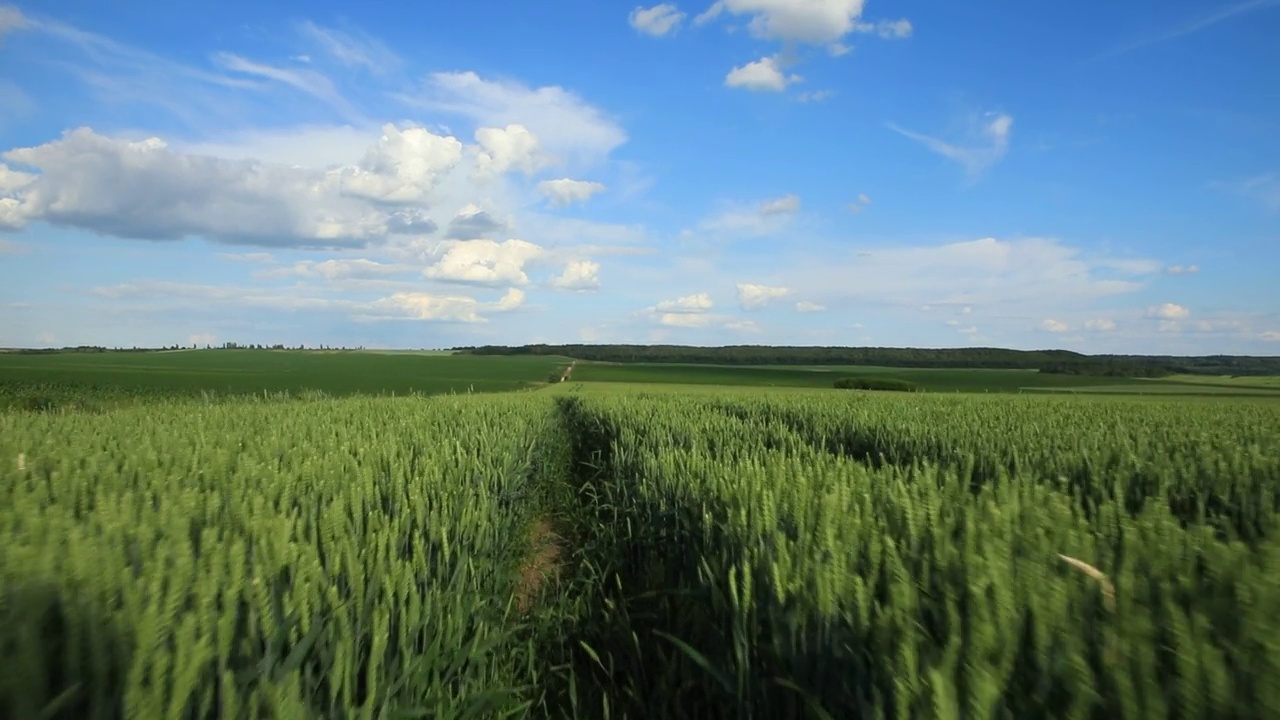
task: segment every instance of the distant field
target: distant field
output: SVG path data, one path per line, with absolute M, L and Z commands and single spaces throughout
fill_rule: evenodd
M 569 361 L 553 356 L 493 357 L 414 352 L 229 350 L 221 349 L 174 352 L 104 353 L 72 353 L 41 355 L 0 354 L 0 385 L 34 385 L 73 388 L 105 388 L 142 394 L 187 394 L 205 391 L 232 394 L 318 390 L 330 395 L 489 392 L 510 390 L 545 381 L 551 371 Z
M 900 379 L 914 383 L 930 392 L 1004 392 L 1073 390 L 1077 392 L 1202 394 L 1209 395 L 1280 395 L 1280 384 L 1274 391 L 1221 384 L 1192 384 L 1182 380 L 1174 381 L 1045 374 L 1032 370 L 903 368 L 863 366 L 737 366 L 682 364 L 625 364 L 580 362 L 574 371 L 573 380 L 585 382 L 642 383 L 830 388 L 837 378 L 862 376 Z

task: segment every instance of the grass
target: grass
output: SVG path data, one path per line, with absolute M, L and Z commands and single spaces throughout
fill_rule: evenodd
M 551 370 L 568 362 L 565 358 L 547 356 L 509 357 L 466 356 L 443 353 L 408 353 L 273 350 L 227 350 L 223 349 L 159 353 L 73 353 L 42 355 L 0 354 L 0 384 L 74 388 L 110 388 L 142 395 L 188 395 L 210 392 L 226 394 L 253 394 L 318 390 L 337 397 L 364 394 L 436 394 L 505 391 L 542 384 Z
M 1020 392 L 1026 390 L 1075 390 L 1079 392 L 1169 392 L 1183 394 L 1273 394 L 1280 398 L 1280 383 L 1259 387 L 1218 383 L 1193 384 L 1182 377 L 1171 381 L 1047 374 L 1031 370 L 1001 369 L 965 369 L 897 368 L 865 366 L 738 366 L 646 363 L 624 364 L 579 362 L 572 379 L 583 382 L 638 383 L 726 386 L 830 388 L 837 379 L 850 376 L 896 380 L 911 383 L 929 392 Z

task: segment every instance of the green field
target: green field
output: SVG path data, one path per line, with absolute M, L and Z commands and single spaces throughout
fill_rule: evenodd
M 724 718 L 1279 718 L 1280 712 L 1280 403 L 1255 398 L 846 392 L 783 386 L 711 387 L 695 372 L 693 385 L 569 381 L 531 393 L 390 397 L 224 396 L 217 403 L 183 397 L 211 377 L 273 378 L 250 361 L 272 353 L 218 351 L 64 360 L 65 379 L 130 377 L 115 365 L 152 364 L 151 389 L 187 362 L 175 395 L 92 412 L 0 410 L 0 718 Z M 321 357 L 354 375 L 378 366 L 368 355 L 294 354 L 296 373 Z M 507 383 L 562 362 L 550 357 L 541 367 L 496 359 Z M 441 374 L 471 367 L 447 357 L 420 356 Z M 212 373 L 219 356 L 244 362 Z
M 0 390 L 37 386 L 45 393 L 73 397 L 94 393 L 157 398 L 205 393 L 244 394 L 319 391 L 329 395 L 428 394 L 505 391 L 545 383 L 549 374 L 569 360 L 552 356 L 507 358 L 456 355 L 447 353 L 352 351 L 238 350 L 220 349 L 161 352 L 61 353 L 34 355 L 0 353 Z
M 650 363 L 611 363 L 579 362 L 573 374 L 574 381 L 625 383 L 662 383 L 666 384 L 830 388 L 835 380 L 844 377 L 883 377 L 909 381 L 930 392 L 1011 392 L 1068 389 L 1089 392 L 1213 394 L 1240 395 L 1271 394 L 1280 399 L 1280 384 L 1255 386 L 1212 383 L 1193 384 L 1185 378 L 1196 378 L 1200 376 L 1181 376 L 1176 380 L 1138 380 L 1121 377 L 1098 377 L 1042 373 L 1032 370 L 901 368 L 861 366 L 770 366 L 738 366 Z
M 542 387 L 553 372 L 569 364 L 570 358 L 538 355 L 498 356 L 470 355 L 425 351 L 322 351 L 220 349 L 149 352 L 63 353 L 32 355 L 0 353 L 0 406 L 29 401 L 33 395 L 55 404 L 66 400 L 85 407 L 89 396 L 116 403 L 185 395 L 227 395 L 319 392 L 331 396 L 490 392 Z M 867 366 L 734 366 L 686 364 L 577 362 L 571 378 L 574 382 L 755 387 L 830 388 L 837 379 L 851 377 L 904 380 L 924 391 L 994 393 L 1052 392 L 1280 397 L 1280 378 L 1219 378 L 1208 376 L 1180 376 L 1159 380 L 1050 374 L 1027 370 L 894 368 Z

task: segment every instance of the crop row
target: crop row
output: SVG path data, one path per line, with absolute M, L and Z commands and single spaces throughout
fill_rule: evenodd
M 295 403 L 156 404 L 103 414 L 0 413 L 0 635 L 5 672 L 0 675 L 0 717 L 152 718 L 371 718 L 403 713 L 434 717 L 492 717 L 528 706 L 535 665 L 512 605 L 512 572 L 527 548 L 526 533 L 541 478 L 539 438 L 551 419 L 549 406 L 528 396 L 418 400 L 353 400 Z
M 611 648 L 595 684 L 608 688 L 599 703 L 636 698 L 613 716 L 780 717 L 1271 717 L 1280 713 L 1280 621 L 1280 554 L 1272 536 L 1247 543 L 1223 537 L 1211 523 L 1186 522 L 1170 502 L 1125 503 L 1143 476 L 1088 462 L 1075 469 L 1075 485 L 1093 493 L 1086 507 L 1080 491 L 1046 480 L 1070 462 L 1045 452 L 1050 471 L 999 465 L 975 485 L 973 462 L 942 462 L 943 453 L 995 453 L 1020 421 L 1037 420 L 1040 432 L 1081 430 L 1081 441 L 1101 453 L 1107 438 L 1159 469 L 1157 478 L 1201 477 L 1174 467 L 1180 445 L 1201 450 L 1203 467 L 1223 472 L 1209 480 L 1221 497 L 1243 502 L 1244 490 L 1274 481 L 1274 467 L 1220 434 L 1235 429 L 1243 440 L 1274 443 L 1275 425 L 1259 426 L 1251 408 L 1222 409 L 1214 427 L 1198 426 L 1151 409 L 1121 420 L 1125 406 L 1039 400 L 1031 409 L 979 400 L 946 400 L 876 398 L 861 412 L 846 400 L 789 398 L 760 401 L 697 396 L 655 398 L 588 396 L 565 399 L 565 412 L 595 467 L 585 522 L 595 522 L 603 539 L 593 549 L 615 580 L 603 583 L 612 617 L 584 639 L 595 651 Z M 858 428 L 900 451 L 893 462 L 873 463 L 826 450 L 813 432 L 779 420 L 779 408 L 821 422 L 830 433 Z M 1143 496 L 1182 491 L 1172 482 L 1143 486 Z M 1112 427 L 1088 432 L 1109 417 Z

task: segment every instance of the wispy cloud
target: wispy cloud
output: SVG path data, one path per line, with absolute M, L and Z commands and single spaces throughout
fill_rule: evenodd
M 1280 0 L 1247 0 L 1220 8 L 1214 11 L 1183 22 L 1177 25 L 1154 31 L 1113 47 L 1089 58 L 1085 63 L 1091 63 L 1111 58 L 1148 46 L 1168 42 L 1190 35 L 1237 16 L 1273 7 L 1280 6 Z
M 909 130 L 892 123 L 887 124 L 890 129 L 922 144 L 931 150 L 962 165 L 971 180 L 976 180 L 987 169 L 1004 157 L 1008 150 L 1013 123 L 1013 119 L 1010 115 L 1002 113 L 987 113 L 974 135 L 966 145 L 954 144 L 935 137 L 926 135 Z
M 222 52 L 214 55 L 214 61 L 226 70 L 269 80 L 292 87 L 329 105 L 343 114 L 348 120 L 359 123 L 368 123 L 341 94 L 329 78 L 315 70 L 283 68 L 253 61 L 231 53 Z
M 1270 172 L 1240 181 L 1226 184 L 1228 188 L 1244 196 L 1252 198 L 1260 202 L 1271 211 L 1280 211 L 1280 173 Z
M 401 65 L 401 60 L 397 54 L 380 41 L 362 32 L 356 31 L 346 31 L 322 27 L 310 21 L 304 21 L 298 24 L 298 32 L 319 46 L 331 57 L 344 65 L 362 67 L 375 74 L 381 75 Z

